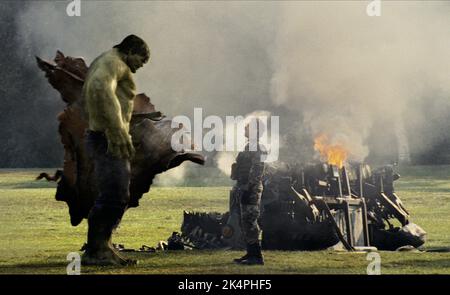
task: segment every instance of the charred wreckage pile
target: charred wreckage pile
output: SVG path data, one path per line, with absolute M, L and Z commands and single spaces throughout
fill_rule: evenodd
M 394 181 L 399 178 L 390 165 L 373 170 L 366 164 L 343 164 L 342 151 L 337 150 L 335 154 L 327 152 L 327 161 L 306 165 L 289 165 L 281 163 L 267 165 L 264 181 L 264 189 L 262 197 L 260 222 L 263 234 L 262 245 L 264 249 L 295 250 L 318 250 L 332 247 L 350 250 L 371 246 L 383 250 L 395 250 L 404 246 L 420 247 L 425 241 L 426 233 L 418 226 L 411 222 L 409 214 L 394 190 Z M 37 58 L 38 67 L 44 71 L 49 82 L 61 95 L 67 107 L 58 115 L 60 139 L 64 147 L 64 167 L 53 176 L 43 173 L 38 177 L 58 182 L 56 200 L 67 202 L 72 225 L 77 226 L 88 215 L 97 195 L 97 189 L 92 180 L 93 163 L 86 155 L 84 144 L 84 131 L 88 123 L 83 115 L 81 90 L 88 67 L 82 58 L 65 57 L 59 50 L 53 63 Z M 134 100 L 134 109 L 130 130 L 136 150 L 136 156 L 131 163 L 132 176 L 130 187 L 131 198 L 129 208 L 137 207 L 143 194 L 149 191 L 154 176 L 188 161 L 204 165 L 204 157 L 196 153 L 175 152 L 170 145 L 170 137 L 176 130 L 171 128 L 171 121 L 155 110 L 146 94 L 138 94 Z M 238 249 L 244 247 L 240 229 L 239 200 L 235 199 L 235 194 L 230 194 L 229 211 L 225 213 L 185 212 L 180 234 L 175 232 L 168 240 L 168 245 L 159 245 L 161 249 L 183 249 L 187 246 L 198 249 Z M 315 148 L 322 148 L 317 141 Z
M 380 250 L 396 250 L 405 246 L 419 247 L 424 244 L 426 235 L 425 231 L 410 221 L 410 216 L 394 189 L 394 181 L 400 177 L 394 171 L 393 166 L 386 166 L 373 170 L 366 164 L 350 164 L 341 166 L 324 163 L 304 165 L 290 165 L 279 163 L 267 167 L 264 179 L 264 189 L 262 197 L 260 223 L 262 230 L 262 245 L 264 249 L 291 250 L 320 250 L 329 248 L 353 250 L 375 247 Z M 239 225 L 239 202 L 230 194 L 229 212 L 217 213 L 184 212 L 184 219 L 181 230 L 181 237 L 185 244 L 201 249 L 216 248 L 230 248 L 235 249 L 244 248 Z

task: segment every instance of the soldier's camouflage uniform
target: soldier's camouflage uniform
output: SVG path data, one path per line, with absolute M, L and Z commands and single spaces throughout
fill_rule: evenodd
M 247 145 L 244 151 L 240 152 L 237 157 L 235 162 L 232 167 L 232 179 L 237 181 L 233 189 L 233 193 L 237 194 L 237 198 L 240 204 L 241 226 L 242 233 L 244 240 L 247 244 L 252 244 L 259 243 L 259 239 L 260 229 L 258 224 L 258 220 L 260 213 L 260 206 L 263 187 L 262 180 L 265 166 L 262 157 L 265 153 L 264 148 L 260 146 L 257 151 L 249 151 L 249 145 Z

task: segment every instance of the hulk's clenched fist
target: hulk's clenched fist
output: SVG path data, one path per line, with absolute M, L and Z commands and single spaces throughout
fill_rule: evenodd
M 134 151 L 129 133 L 129 123 L 131 119 L 133 104 L 133 99 L 135 95 L 135 85 L 132 74 L 149 60 L 149 52 L 148 48 L 143 48 L 142 52 L 137 53 L 132 51 L 124 52 L 118 48 L 114 48 L 99 56 L 91 65 L 83 87 L 83 92 L 85 107 L 89 118 L 89 127 L 90 131 L 104 132 L 108 141 L 108 152 L 112 155 L 121 158 L 129 158 L 133 156 Z M 134 42 L 131 37 L 129 42 Z
M 124 127 L 120 129 L 106 129 L 105 133 L 108 143 L 108 148 L 107 152 L 115 156 L 123 158 L 132 158 L 134 155 L 134 148 L 132 144 L 131 137 L 125 129 Z

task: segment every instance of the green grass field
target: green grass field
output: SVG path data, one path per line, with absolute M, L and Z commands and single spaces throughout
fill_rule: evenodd
M 52 169 L 0 170 L 0 274 L 66 274 L 66 257 L 69 252 L 78 251 L 85 241 L 86 225 L 85 220 L 79 227 L 72 227 L 69 222 L 68 211 L 65 203 L 54 201 L 55 184 L 33 180 L 40 171 L 52 172 Z M 368 263 L 365 253 L 353 253 L 328 251 L 302 252 L 265 251 L 266 265 L 248 267 L 235 265 L 230 261 L 243 253 L 232 251 L 170 251 L 154 253 L 135 253 L 126 255 L 139 259 L 139 265 L 132 267 L 121 268 L 101 267 L 82 267 L 82 273 L 93 274 L 202 274 L 237 273 L 317 274 L 365 274 Z M 227 208 L 229 187 L 154 187 L 143 199 L 139 208 L 128 210 L 120 227 L 114 237 L 114 242 L 123 244 L 128 248 L 138 248 L 143 244 L 154 246 L 161 240 L 166 240 L 173 231 L 178 231 L 182 220 L 183 210 L 214 211 L 226 212 Z M 450 166 L 436 167 L 408 167 L 400 169 L 403 178 L 397 182 L 397 192 L 412 215 L 412 221 L 418 224 L 428 232 L 428 241 L 425 246 L 429 248 L 450 246 Z M 450 253 L 381 252 L 381 274 L 450 274 Z

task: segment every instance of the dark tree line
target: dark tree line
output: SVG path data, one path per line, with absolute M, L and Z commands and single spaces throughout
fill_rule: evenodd
M 28 3 L 20 1 L 0 1 L 0 50 L 1 54 L 0 63 L 0 95 L 1 99 L 0 108 L 0 167 L 4 168 L 13 167 L 57 167 L 62 165 L 62 148 L 57 135 L 57 126 L 56 115 L 64 107 L 56 92 L 49 96 L 52 92 L 42 73 L 34 64 L 33 48 L 24 49 L 20 44 L 22 36 L 18 35 L 16 20 L 18 14 Z

